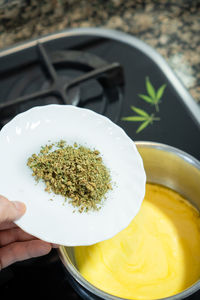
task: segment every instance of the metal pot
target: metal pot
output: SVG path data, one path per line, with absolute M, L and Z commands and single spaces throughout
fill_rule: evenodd
M 151 142 L 136 142 L 137 147 L 143 159 L 143 160 L 148 182 L 161 184 L 174 190 L 181 194 L 200 210 L 200 162 L 188 154 L 176 148 L 167 145 Z M 80 295 L 85 299 L 106 299 L 119 300 L 120 298 L 111 295 L 100 290 L 92 285 L 84 279 L 77 269 L 74 257 L 73 247 L 60 247 L 59 254 L 64 266 L 67 270 L 69 279 L 71 283 Z M 200 280 L 186 290 L 173 296 L 161 299 L 169 300 L 184 299 L 200 289 Z

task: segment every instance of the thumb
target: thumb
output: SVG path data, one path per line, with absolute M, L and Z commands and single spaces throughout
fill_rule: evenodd
M 10 222 L 14 221 L 18 219 L 25 213 L 26 207 L 24 203 L 16 201 L 10 201 L 6 198 L 2 196 L 0 196 L 0 223 L 6 222 Z

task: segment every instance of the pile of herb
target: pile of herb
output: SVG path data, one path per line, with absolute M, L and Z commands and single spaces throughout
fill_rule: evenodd
M 61 140 L 60 142 L 42 147 L 38 155 L 34 154 L 29 158 L 27 164 L 33 171 L 32 176 L 34 176 L 37 182 L 41 179 L 45 182 L 46 186 L 45 191 L 49 192 L 53 192 L 56 194 L 64 196 L 74 207 L 78 207 L 80 213 L 81 212 L 91 210 L 97 210 L 101 207 L 102 201 L 105 197 L 105 195 L 109 189 L 112 189 L 111 184 L 111 179 L 109 171 L 103 163 L 99 151 L 90 149 L 82 146 L 78 146 L 76 143 L 72 146 L 66 145 L 66 142 Z

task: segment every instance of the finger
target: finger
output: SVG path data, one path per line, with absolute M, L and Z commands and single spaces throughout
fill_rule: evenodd
M 51 250 L 52 248 L 50 244 L 39 240 L 33 240 L 31 241 L 19 242 L 13 243 L 2 248 L 0 248 L 0 270 L 15 262 L 28 259 L 34 257 L 40 256 L 48 254 Z
M 25 212 L 26 208 L 24 203 L 16 201 L 10 201 L 4 197 L 2 196 L 0 196 L 0 223 L 12 221 L 14 221 L 20 218 Z
M 15 223 L 11 222 L 2 222 L 4 223 L 0 224 L 0 231 L 3 230 L 10 229 L 18 227 Z
M 21 228 L 17 227 L 16 228 L 5 230 L 0 232 L 0 247 L 10 244 L 17 241 L 19 242 L 22 241 L 26 241 L 36 239 L 36 238 L 29 234 L 23 231 Z
M 57 244 L 51 244 L 52 246 L 52 248 L 59 248 L 61 246 Z

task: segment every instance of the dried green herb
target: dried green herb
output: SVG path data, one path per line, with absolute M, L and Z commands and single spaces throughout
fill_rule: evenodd
M 33 171 L 32 175 L 38 182 L 41 178 L 45 182 L 46 186 L 45 191 L 49 192 L 53 192 L 56 194 L 64 196 L 74 207 L 78 207 L 80 212 L 91 210 L 98 210 L 101 206 L 103 200 L 108 190 L 112 189 L 110 173 L 102 161 L 99 150 L 94 150 L 81 146 L 76 143 L 72 146 L 66 145 L 65 141 L 62 140 L 57 143 L 48 145 L 42 147 L 38 155 L 34 154 L 29 158 L 27 164 Z

